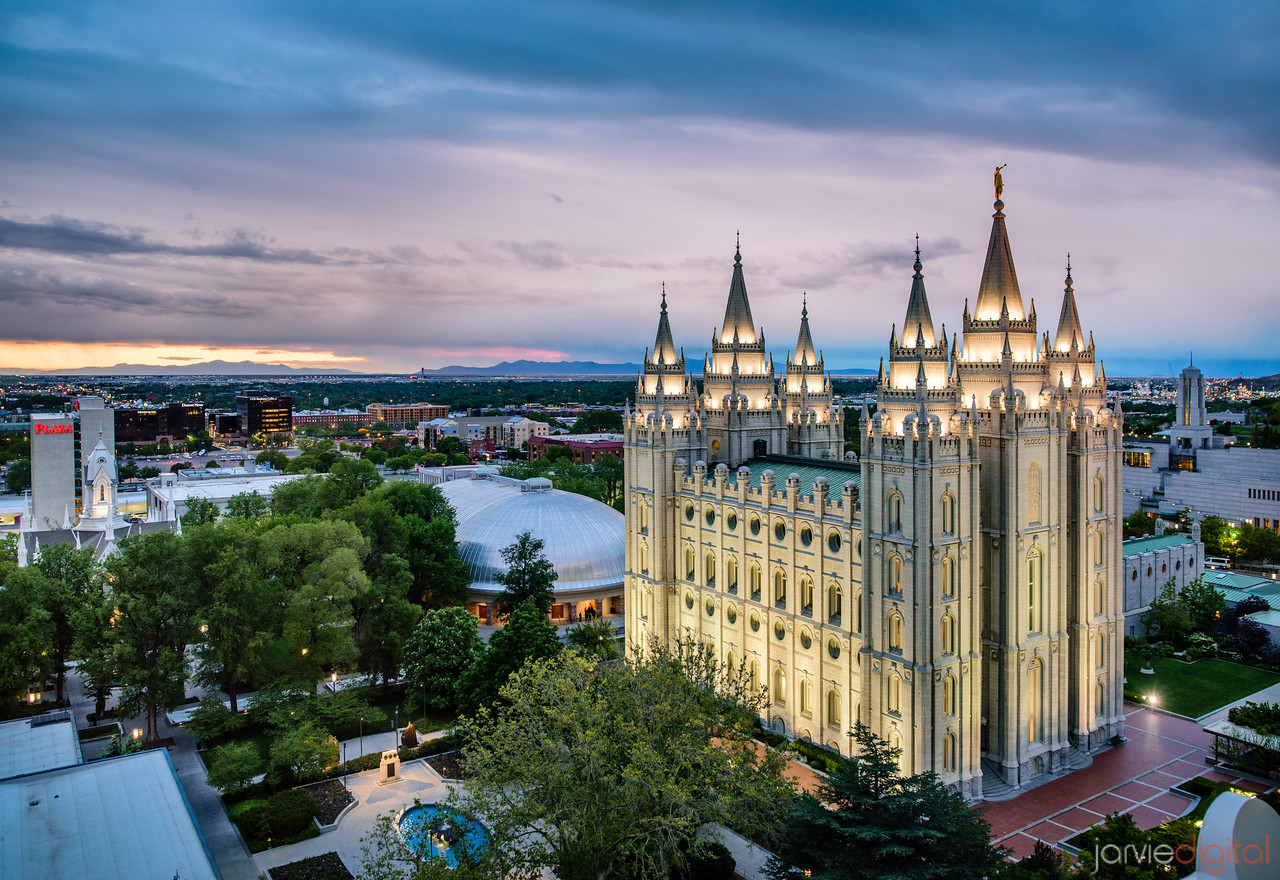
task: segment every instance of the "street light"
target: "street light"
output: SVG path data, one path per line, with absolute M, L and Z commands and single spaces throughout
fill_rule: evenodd
M 343 774 L 343 781 L 344 789 L 349 790 L 347 782 L 347 773 L 348 769 L 347 762 L 347 744 L 344 740 L 342 744 L 342 752 L 344 773 Z
M 361 712 L 360 719 L 360 757 L 362 758 L 364 753 L 363 750 L 363 715 Z
M 396 741 L 398 738 L 398 704 L 396 704 L 395 709 L 395 726 L 393 738 L 393 748 L 396 747 Z

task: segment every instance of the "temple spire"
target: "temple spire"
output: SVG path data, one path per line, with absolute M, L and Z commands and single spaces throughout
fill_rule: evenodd
M 925 347 L 933 348 L 937 343 L 927 300 L 922 272 L 922 264 L 920 258 L 919 237 L 917 234 L 916 243 L 913 281 L 909 299 L 902 337 L 904 344 L 909 340 L 917 341 L 922 338 Z
M 807 292 L 802 301 L 802 314 L 794 361 L 799 366 L 815 366 L 818 361 L 816 350 L 811 335 L 807 314 Z
M 662 291 L 661 308 L 653 354 L 653 363 L 668 365 L 677 363 L 677 357 L 669 324 L 665 294 L 665 282 L 663 282 Z
M 732 343 L 755 344 L 757 340 L 756 329 L 752 319 L 742 267 L 739 235 L 735 248 L 733 271 L 724 320 L 719 335 L 719 343 L 724 344 Z
M 1082 348 L 1084 344 L 1084 338 L 1079 319 L 1074 295 L 1070 261 L 1070 255 L 1068 254 L 1063 302 L 1053 348 L 1059 352 L 1066 352 L 1072 350 L 1073 344 L 1078 348 Z
M 1000 317 L 1002 304 L 1007 302 L 1010 320 L 1020 321 L 1025 319 L 1024 311 L 1003 213 L 1004 203 L 998 198 L 994 204 L 993 223 L 981 282 L 973 316 L 976 321 L 995 320 Z

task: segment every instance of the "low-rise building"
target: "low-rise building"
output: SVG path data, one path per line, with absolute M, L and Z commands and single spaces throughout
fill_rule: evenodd
M 1124 596 L 1125 636 L 1145 636 L 1147 631 L 1142 618 L 1168 582 L 1172 581 L 1179 592 L 1189 583 L 1200 577 L 1204 572 L 1204 550 L 1199 538 L 1199 524 L 1193 524 L 1193 535 L 1176 534 L 1139 538 L 1123 542 L 1122 551 L 1124 566 Z
M 529 460 L 538 460 L 546 454 L 547 449 L 558 446 L 568 449 L 572 460 L 578 463 L 590 464 L 606 454 L 621 459 L 623 454 L 624 438 L 621 434 L 604 433 L 534 437 L 529 440 L 527 455 Z
M 225 511 L 230 498 L 239 494 L 255 493 L 269 499 L 278 486 L 302 476 L 286 474 L 258 466 L 256 470 L 252 467 L 246 468 L 194 469 L 181 471 L 176 474 L 162 474 L 160 479 L 147 485 L 147 517 L 150 522 L 168 522 L 178 520 L 195 500 L 212 502 L 221 511 Z
M 366 413 L 370 418 L 370 424 L 377 422 L 384 422 L 393 427 L 405 427 L 449 416 L 449 409 L 448 405 L 423 403 L 405 404 L 393 404 L 371 403 L 366 406 Z

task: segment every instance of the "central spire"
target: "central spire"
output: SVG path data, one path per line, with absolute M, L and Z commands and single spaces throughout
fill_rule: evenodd
M 1054 343 L 1054 350 L 1061 352 L 1066 352 L 1072 349 L 1073 344 L 1080 349 L 1086 347 L 1076 305 L 1073 288 L 1073 280 L 1071 274 L 1070 255 L 1068 255 L 1063 302 Z
M 979 321 L 999 320 L 1005 303 L 1007 303 L 1009 320 L 1016 321 L 1026 320 L 1008 238 L 1003 211 L 1004 203 L 998 199 L 994 203 L 993 223 L 979 292 L 973 318 Z
M 725 315 L 719 338 L 720 344 L 732 344 L 735 340 L 744 344 L 755 344 L 757 340 L 756 330 L 752 319 L 742 267 L 739 236 L 735 249 L 733 271 Z
M 816 350 L 811 335 L 807 313 L 807 292 L 802 303 L 802 316 L 795 354 L 794 363 L 801 366 L 815 366 L 818 361 Z
M 933 348 L 937 342 L 928 304 L 922 272 L 922 264 L 920 258 L 919 237 L 917 234 L 916 241 L 913 282 L 901 339 L 901 346 L 907 348 L 913 347 L 922 335 L 926 348 Z

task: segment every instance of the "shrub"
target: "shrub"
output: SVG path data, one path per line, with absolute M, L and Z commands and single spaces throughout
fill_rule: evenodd
M 718 841 L 708 841 L 691 853 L 687 865 L 687 876 L 699 880 L 733 880 L 735 875 L 736 861 L 728 849 Z
M 290 789 L 276 794 L 265 802 L 269 817 L 269 836 L 283 838 L 301 833 L 316 815 L 316 801 L 309 792 L 299 789 Z
M 1228 719 L 1230 723 L 1249 728 L 1259 734 L 1266 735 L 1280 735 L 1280 703 L 1259 703 L 1247 702 L 1243 705 L 1234 707 L 1229 710 Z
M 248 786 L 256 775 L 263 771 L 263 761 L 259 750 L 253 742 L 231 742 L 215 749 L 209 754 L 211 769 L 207 778 L 208 784 L 225 793 L 242 790 Z
M 268 801 L 263 799 L 251 799 L 242 802 L 228 809 L 228 818 L 240 829 L 242 836 L 247 839 L 261 839 L 270 835 L 269 812 Z

